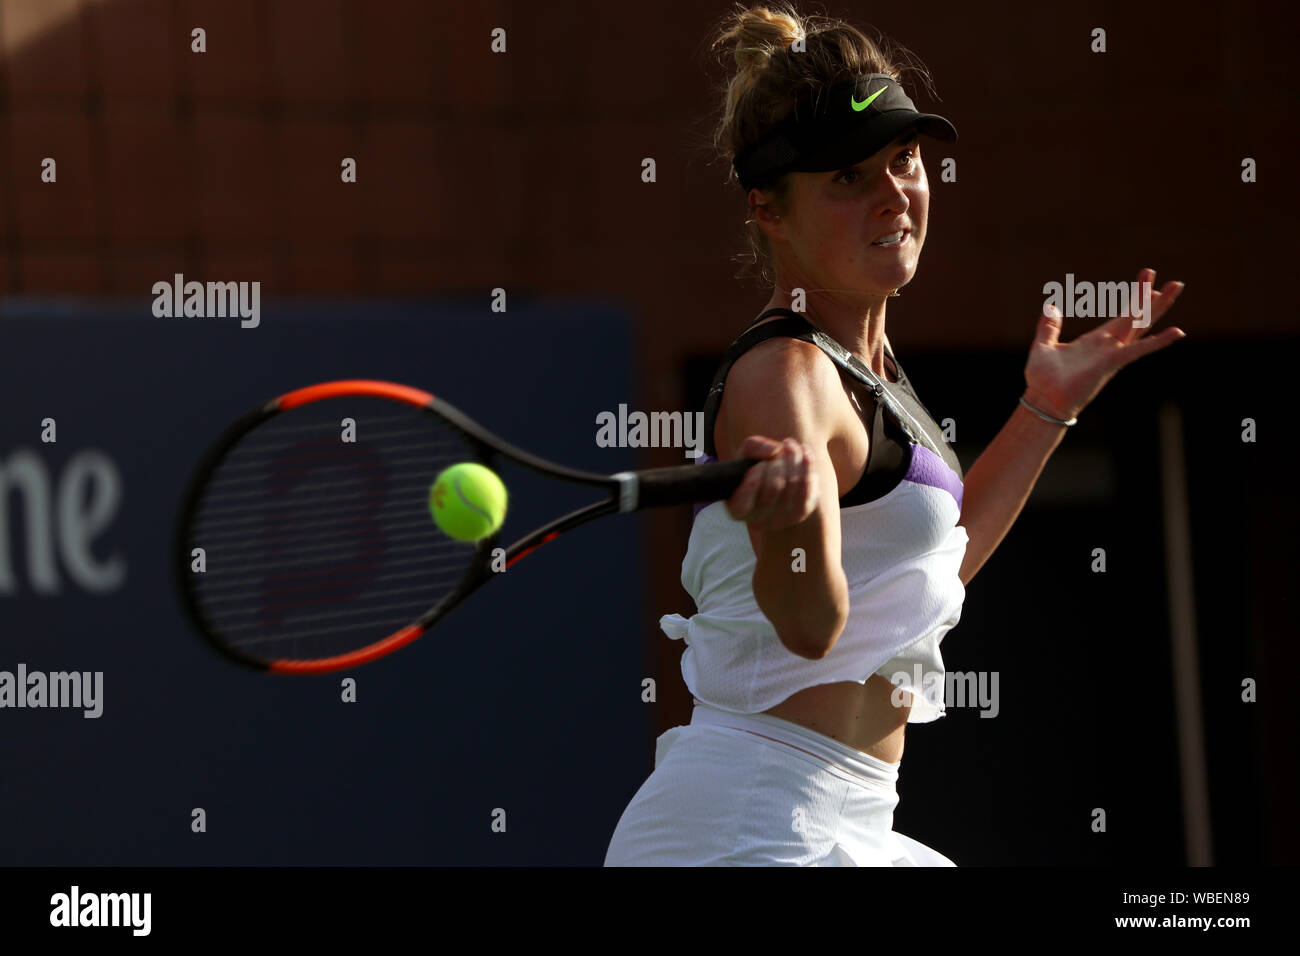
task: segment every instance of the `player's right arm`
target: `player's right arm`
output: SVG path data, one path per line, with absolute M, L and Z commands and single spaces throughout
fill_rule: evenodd
M 828 450 L 847 401 L 835 365 L 814 345 L 796 339 L 776 338 L 760 344 L 740 357 L 729 372 L 724 395 L 726 440 L 732 458 L 762 458 L 726 503 L 732 517 L 746 522 L 757 560 L 752 582 L 757 603 L 787 649 L 805 658 L 819 659 L 829 653 L 847 621 L 849 607 L 848 584 L 842 566 L 837 474 Z M 803 551 L 802 563 L 797 563 L 796 548 Z

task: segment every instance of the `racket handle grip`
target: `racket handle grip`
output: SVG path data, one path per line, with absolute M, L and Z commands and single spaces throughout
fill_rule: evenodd
M 723 500 L 730 497 L 751 467 L 761 459 L 740 459 L 730 462 L 680 466 L 646 470 L 625 474 L 635 476 L 635 496 L 625 494 L 620 510 L 624 511 L 705 501 Z

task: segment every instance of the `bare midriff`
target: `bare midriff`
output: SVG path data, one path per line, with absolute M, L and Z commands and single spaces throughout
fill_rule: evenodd
M 817 685 L 797 692 L 780 704 L 764 713 L 799 725 L 831 738 L 877 759 L 891 763 L 900 761 L 903 753 L 905 729 L 911 706 L 894 706 L 894 685 L 880 675 L 872 675 L 864 685 L 852 681 Z M 903 701 L 911 700 L 907 694 L 899 694 Z

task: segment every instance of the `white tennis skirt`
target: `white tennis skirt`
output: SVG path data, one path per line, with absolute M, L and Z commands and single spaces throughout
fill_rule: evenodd
M 949 858 L 892 829 L 899 764 L 884 762 L 800 725 L 764 714 L 738 715 L 696 702 L 691 724 L 672 728 L 657 738 L 655 768 L 624 811 L 608 847 L 605 866 L 778 865 L 809 866 L 956 866 Z

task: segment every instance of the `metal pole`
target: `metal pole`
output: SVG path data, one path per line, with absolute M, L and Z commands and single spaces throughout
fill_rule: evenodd
M 1182 419 L 1178 406 L 1170 401 L 1162 406 L 1158 414 L 1164 529 L 1173 670 L 1187 864 L 1191 866 L 1213 866 L 1211 828 L 1202 719 L 1190 529 Z

